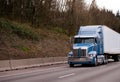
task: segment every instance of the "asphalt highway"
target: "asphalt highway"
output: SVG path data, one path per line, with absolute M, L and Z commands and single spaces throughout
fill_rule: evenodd
M 120 82 L 120 62 L 111 62 L 105 65 L 101 65 L 96 67 L 88 66 L 81 66 L 81 65 L 70 68 L 67 64 L 55 65 L 43 67 L 31 68 L 27 69 L 17 70 L 10 71 L 0 72 L 0 82 Z

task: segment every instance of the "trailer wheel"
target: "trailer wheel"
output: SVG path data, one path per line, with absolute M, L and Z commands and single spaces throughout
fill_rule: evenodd
M 118 61 L 120 61 L 120 55 L 118 55 Z
M 120 55 L 114 55 L 116 56 L 112 56 L 112 57 L 116 63 L 117 62 L 120 61 Z
M 117 55 L 117 58 L 119 62 L 120 60 L 120 55 Z

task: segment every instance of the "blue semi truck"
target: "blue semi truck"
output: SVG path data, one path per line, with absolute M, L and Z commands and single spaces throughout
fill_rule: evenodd
M 76 64 L 90 64 L 96 66 L 99 64 L 101 64 L 108 63 L 108 59 L 111 58 L 115 60 L 113 61 L 119 61 L 120 57 L 119 54 L 120 56 L 120 34 L 116 32 L 108 27 L 104 25 L 91 25 L 89 26 L 81 26 L 79 30 L 77 35 L 75 36 L 74 37 L 74 43 L 73 43 L 71 51 L 68 54 L 68 63 L 70 67 L 72 67 Z

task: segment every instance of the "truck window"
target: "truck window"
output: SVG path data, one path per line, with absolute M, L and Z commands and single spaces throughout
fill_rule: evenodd
M 95 43 L 95 38 L 75 38 L 74 42 L 75 44 L 78 43 Z
M 80 38 L 75 38 L 74 43 L 82 43 L 82 39 Z

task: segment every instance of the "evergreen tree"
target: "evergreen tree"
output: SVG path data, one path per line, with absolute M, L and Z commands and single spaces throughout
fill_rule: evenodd
M 120 14 L 119 9 L 116 14 L 116 18 L 117 16 L 120 20 Z

